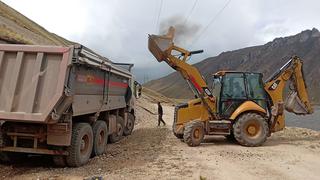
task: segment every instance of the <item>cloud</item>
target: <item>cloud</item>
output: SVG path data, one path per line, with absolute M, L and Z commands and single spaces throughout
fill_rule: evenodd
M 51 1 L 47 0 L 30 0 L 26 1 L 14 0 L 3 0 L 9 5 L 49 30 L 69 39 L 83 44 L 116 62 L 127 62 L 134 63 L 136 76 L 142 81 L 147 73 L 150 79 L 163 76 L 172 71 L 169 66 L 157 62 L 147 49 L 147 34 L 159 33 L 157 22 L 160 6 L 160 0 L 93 0 L 89 1 L 81 0 L 70 0 L 66 1 L 60 0 Z M 160 16 L 159 22 L 169 22 L 179 26 L 189 16 L 187 24 L 191 26 L 191 31 L 181 26 L 183 36 L 176 40 L 185 48 L 204 49 L 205 53 L 195 57 L 189 62 L 194 63 L 207 57 L 217 55 L 221 52 L 265 43 L 279 36 L 292 35 L 313 27 L 320 28 L 320 10 L 320 1 L 314 0 L 303 1 L 297 0 L 262 1 L 250 0 L 232 0 L 228 7 L 220 14 L 208 29 L 204 33 L 202 30 L 225 4 L 228 0 L 204 0 L 198 1 L 192 13 L 190 13 L 195 0 L 164 0 Z M 203 33 L 194 44 L 185 46 L 189 41 L 193 42 L 194 38 L 200 35 L 199 33 Z M 171 24 L 167 23 L 165 27 Z

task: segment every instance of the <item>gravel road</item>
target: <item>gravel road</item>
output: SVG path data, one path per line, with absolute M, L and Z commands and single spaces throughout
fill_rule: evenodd
M 124 138 L 119 142 L 114 144 L 110 144 L 106 154 L 92 159 L 87 165 L 77 168 L 58 168 L 53 166 L 50 157 L 42 156 L 35 156 L 24 159 L 14 164 L 6 165 L 0 165 L 0 179 L 78 179 L 91 178 L 97 176 L 107 179 L 198 179 L 203 178 L 208 179 L 319 179 L 320 175 L 320 132 L 311 130 L 299 128 L 288 128 L 281 132 L 273 135 L 262 147 L 248 148 L 229 142 L 223 137 L 207 137 L 205 141 L 201 146 L 193 148 L 187 146 L 186 144 L 175 138 L 171 132 L 171 127 L 173 116 L 173 106 L 169 104 L 164 106 L 164 120 L 169 124 L 166 126 L 157 127 L 157 115 L 151 112 L 156 112 L 155 99 L 145 96 L 138 100 L 136 127 L 132 135 Z

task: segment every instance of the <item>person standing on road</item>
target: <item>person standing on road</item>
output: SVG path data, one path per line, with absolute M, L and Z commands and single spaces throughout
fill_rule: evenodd
M 163 113 L 163 109 L 159 101 L 158 104 L 158 126 L 160 126 L 161 121 L 165 127 L 166 124 L 162 118 Z

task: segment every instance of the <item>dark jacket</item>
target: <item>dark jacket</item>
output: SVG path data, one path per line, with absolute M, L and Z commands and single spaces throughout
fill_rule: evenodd
M 161 104 L 158 104 L 158 113 L 159 115 L 163 115 L 163 110 Z

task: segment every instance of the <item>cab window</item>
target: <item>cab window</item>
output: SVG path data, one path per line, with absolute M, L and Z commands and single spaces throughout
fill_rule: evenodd
M 224 118 L 229 118 L 234 111 L 247 99 L 245 84 L 244 78 L 244 74 L 242 73 L 227 73 L 223 78 L 223 85 L 220 100 L 220 112 L 219 114 Z
M 250 74 L 246 74 L 247 78 L 247 84 L 248 94 L 248 98 L 254 101 L 262 107 L 264 108 L 266 107 L 266 103 L 265 98 L 266 100 L 266 95 L 264 89 L 262 81 L 262 77 L 261 74 L 248 73 Z
M 223 89 L 222 98 L 233 99 L 246 99 L 246 91 L 244 83 L 244 75 L 241 73 L 229 73 L 231 74 L 227 74 L 224 76 L 223 85 Z
M 218 77 L 214 77 L 212 85 L 212 92 L 215 97 L 216 97 L 218 103 L 219 102 L 220 102 L 221 85 L 221 78 L 219 75 Z M 217 110 L 217 112 L 219 112 L 219 108 L 220 109 L 218 105 Z

